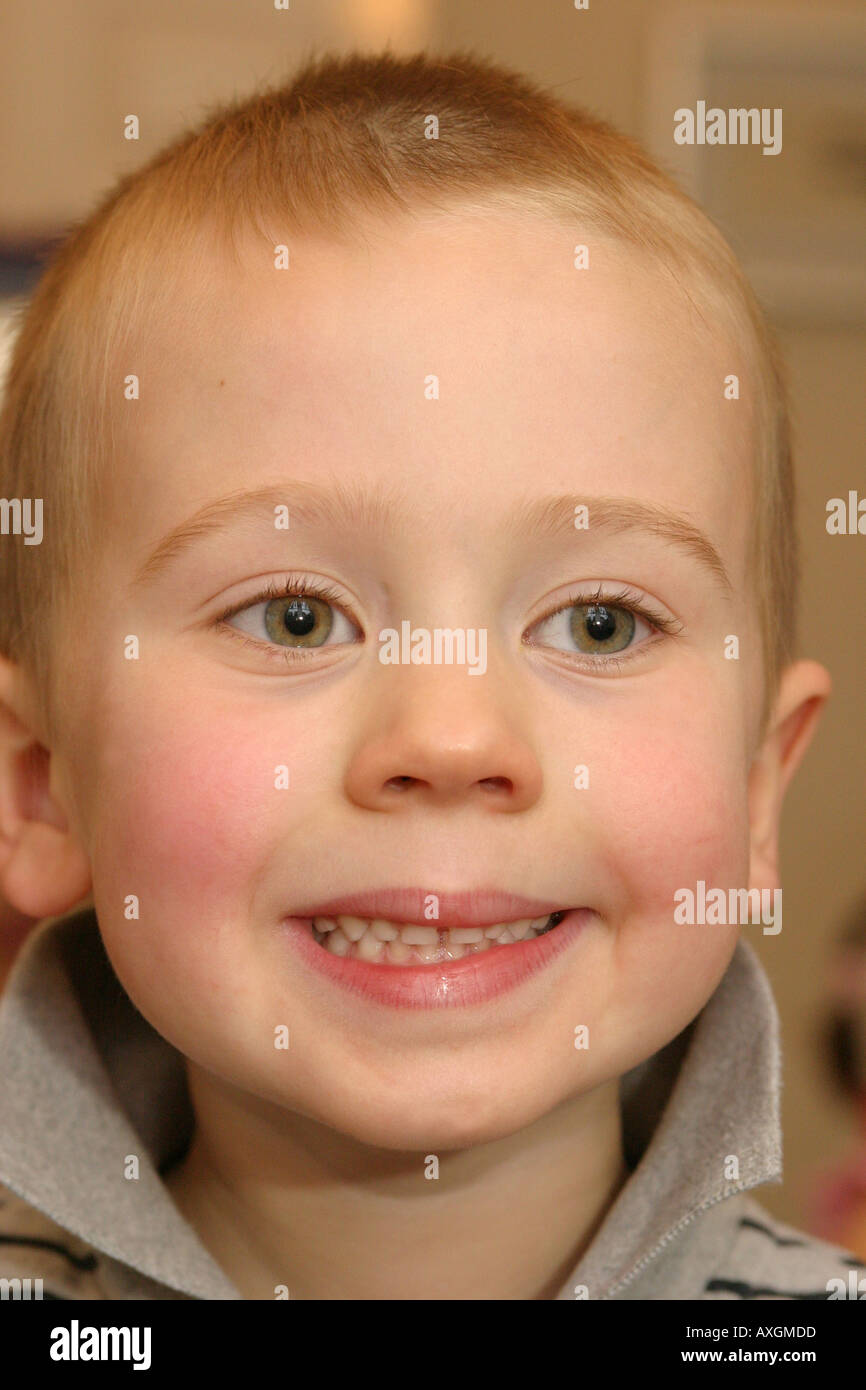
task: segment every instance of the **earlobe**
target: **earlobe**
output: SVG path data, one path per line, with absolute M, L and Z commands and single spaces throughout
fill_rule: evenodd
M 23 696 L 21 671 L 6 658 L 0 656 L 0 893 L 19 912 L 36 919 L 61 915 L 86 897 L 92 885 L 87 857 L 50 788 L 51 755 L 28 725 L 28 710 Z
M 37 919 L 58 916 L 68 911 L 88 895 L 91 888 L 91 876 L 86 858 L 71 833 L 37 821 L 23 822 L 23 827 L 10 852 L 8 845 L 3 846 L 4 861 L 0 870 L 0 888 L 4 897 L 20 912 Z
M 749 778 L 749 805 L 751 848 L 750 887 L 773 888 L 778 886 L 778 843 L 782 804 L 788 787 L 809 746 L 832 687 L 830 675 L 824 667 L 813 661 L 798 661 L 787 667 L 780 678 L 779 687 L 764 739 L 753 761 Z

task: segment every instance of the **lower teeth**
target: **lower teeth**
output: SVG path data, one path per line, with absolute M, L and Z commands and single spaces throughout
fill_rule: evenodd
M 339 929 L 321 933 L 311 921 L 312 934 L 317 943 L 332 954 L 355 959 L 362 959 L 372 963 L 397 965 L 443 963 L 461 958 L 465 955 L 478 954 L 502 945 L 521 944 L 512 942 L 501 943 L 495 939 L 485 937 L 480 943 L 450 943 L 448 931 L 439 931 L 437 943 L 423 946 L 407 945 L 398 938 L 393 941 L 373 941 L 367 936 L 356 942 L 350 942 Z M 563 910 L 551 914 L 546 924 L 539 929 L 530 932 L 523 940 L 528 941 L 546 934 L 557 926 L 567 913 Z M 366 939 L 367 944 L 362 951 L 358 949 Z

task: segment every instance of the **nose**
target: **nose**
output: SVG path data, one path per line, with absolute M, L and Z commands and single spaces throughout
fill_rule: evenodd
M 527 734 L 525 712 L 510 693 L 507 699 L 490 666 L 484 675 L 473 679 L 465 669 L 414 667 L 388 668 L 389 693 L 376 701 L 375 710 L 350 760 L 345 779 L 345 792 L 357 805 L 374 810 L 395 810 L 419 805 L 444 806 L 472 803 L 499 812 L 525 811 L 541 797 L 542 771 Z

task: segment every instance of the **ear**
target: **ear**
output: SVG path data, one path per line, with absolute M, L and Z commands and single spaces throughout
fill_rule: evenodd
M 793 663 L 783 671 L 763 742 L 754 757 L 749 776 L 749 800 L 751 859 L 750 888 L 778 888 L 778 846 L 781 811 L 784 794 L 811 741 L 821 714 L 832 689 L 830 674 L 818 663 L 804 660 Z
M 39 741 L 25 676 L 18 666 L 0 655 L 0 893 L 18 912 L 35 919 L 58 916 L 74 908 L 92 889 L 89 860 L 68 821 L 57 794 L 57 757 Z

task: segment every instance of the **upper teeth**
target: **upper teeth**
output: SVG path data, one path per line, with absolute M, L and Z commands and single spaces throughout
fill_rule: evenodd
M 495 924 L 485 928 L 440 928 L 436 926 L 396 923 L 381 919 L 362 919 L 354 916 L 342 915 L 332 918 L 314 917 L 313 926 L 321 933 L 326 934 L 339 928 L 349 941 L 357 942 L 368 933 L 377 941 L 388 942 L 399 939 L 406 945 L 437 945 L 441 931 L 453 944 L 480 943 L 485 937 L 503 944 L 524 939 L 532 932 L 540 931 L 549 922 L 551 914 L 535 919 L 523 919 L 513 922 Z

